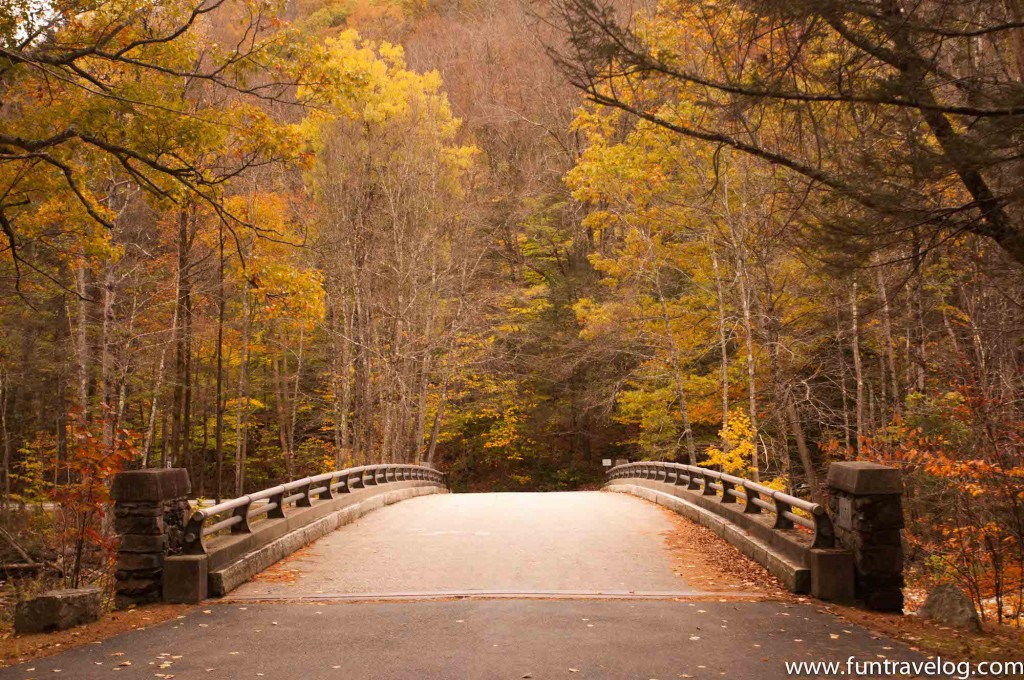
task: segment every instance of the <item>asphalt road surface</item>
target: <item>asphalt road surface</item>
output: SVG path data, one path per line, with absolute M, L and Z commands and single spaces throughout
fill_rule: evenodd
M 597 493 L 433 495 L 383 508 L 326 537 L 278 567 L 272 577 L 262 577 L 234 591 L 228 599 L 203 605 L 179 619 L 0 671 L 0 678 L 73 678 L 77 680 L 143 678 L 225 680 L 240 678 L 368 679 L 617 678 L 632 679 L 717 678 L 769 680 L 787 677 L 785 661 L 835 661 L 921 658 L 899 643 L 876 636 L 807 604 L 756 600 L 741 593 L 723 595 L 699 592 L 674 572 L 663 534 L 673 528 L 660 508 L 624 494 Z
M 151 678 L 226 680 L 263 677 L 351 680 L 396 678 L 414 680 L 450 679 L 587 678 L 635 679 L 716 678 L 767 680 L 786 678 L 784 661 L 867 659 L 916 657 L 900 644 L 873 639 L 867 631 L 847 625 L 809 605 L 786 605 L 774 602 L 704 602 L 597 600 L 473 600 L 369 603 L 271 604 L 220 604 L 202 608 L 177 621 L 128 634 L 0 672 L 1 678 L 73 678 L 77 680 Z

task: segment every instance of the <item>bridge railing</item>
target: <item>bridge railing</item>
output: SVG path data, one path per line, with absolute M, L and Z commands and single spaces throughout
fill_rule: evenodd
M 744 504 L 743 512 L 747 514 L 760 514 L 764 511 L 775 515 L 774 530 L 792 530 L 796 524 L 813 532 L 812 548 L 831 548 L 835 546 L 835 532 L 830 518 L 824 506 L 770 488 L 756 482 L 711 469 L 686 464 L 666 462 L 634 462 L 613 467 L 606 473 L 609 479 L 635 478 L 653 480 L 684 487 L 689 490 L 698 491 L 704 496 L 718 496 L 721 503 L 730 504 L 742 500 Z M 806 514 L 797 514 L 797 509 Z
M 410 464 L 377 464 L 344 469 L 293 481 L 197 510 L 192 513 L 185 527 L 183 546 L 183 554 L 206 554 L 204 538 L 227 529 L 233 534 L 252 534 L 252 521 L 264 517 L 271 519 L 285 518 L 286 507 L 311 507 L 318 501 L 332 500 L 338 494 L 350 493 L 354 490 L 393 482 L 419 480 L 445 484 L 446 474 L 432 468 Z

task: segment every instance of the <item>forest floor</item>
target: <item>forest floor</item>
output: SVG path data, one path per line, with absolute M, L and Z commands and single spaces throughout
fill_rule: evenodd
M 704 526 L 695 523 L 666 508 L 658 507 L 672 528 L 662 533 L 667 548 L 672 560 L 674 572 L 692 585 L 706 591 L 744 591 L 757 598 L 788 600 L 793 598 L 782 584 L 761 565 L 741 553 L 733 546 Z
M 886 637 L 902 641 L 912 650 L 951 659 L 988 660 L 1024 660 L 1024 631 L 1013 626 L 986 624 L 983 632 L 977 634 L 959 630 L 920 618 L 913 610 L 904 615 L 889 614 L 822 602 L 790 593 L 761 565 L 741 553 L 733 546 L 707 528 L 689 521 L 666 508 L 661 508 L 673 525 L 673 531 L 665 533 L 665 540 L 678 570 L 686 575 L 689 582 L 709 590 L 728 590 L 740 587 L 759 593 L 766 598 L 794 603 L 812 603 L 817 605 L 818 611 L 833 615 L 856 626 L 861 626 L 875 633 L 879 638 Z
M 6 623 L 0 626 L 0 668 L 56 654 L 87 645 L 96 644 L 114 636 L 136 630 L 141 630 L 170 620 L 183 618 L 193 607 L 186 605 L 155 604 L 149 606 L 121 611 L 113 611 L 103 614 L 98 621 L 68 630 L 55 632 L 25 635 L 14 635 L 12 623 Z
M 956 629 L 923 619 L 913 614 L 899 615 L 868 611 L 848 606 L 823 605 L 820 610 L 834 615 L 853 624 L 865 627 L 881 636 L 891 637 L 906 643 L 912 648 L 945 658 L 971 660 L 1024 660 L 1024 631 L 1014 627 L 986 624 L 984 632 L 976 634 Z

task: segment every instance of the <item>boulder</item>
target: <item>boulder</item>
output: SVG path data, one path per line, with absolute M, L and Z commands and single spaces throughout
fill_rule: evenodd
M 979 617 L 972 600 L 953 584 L 944 584 L 938 586 L 930 592 L 923 607 L 920 611 L 922 618 L 931 619 L 950 626 L 974 632 L 981 632 L 981 625 Z
M 97 620 L 102 610 L 102 591 L 98 588 L 78 588 L 47 591 L 30 599 L 19 602 L 16 607 L 15 618 L 15 632 L 19 634 L 51 632 L 58 630 L 63 630 Z

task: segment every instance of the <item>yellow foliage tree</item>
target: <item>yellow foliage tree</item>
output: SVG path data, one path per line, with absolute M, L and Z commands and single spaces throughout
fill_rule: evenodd
M 707 465 L 719 467 L 726 473 L 743 476 L 748 475 L 752 465 L 753 458 L 756 454 L 755 438 L 757 433 L 752 426 L 750 418 L 744 411 L 737 409 L 730 412 L 728 418 L 719 433 L 724 443 L 724 450 L 713 446 L 707 449 Z

